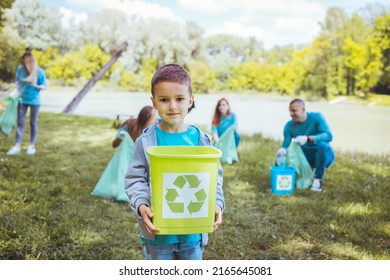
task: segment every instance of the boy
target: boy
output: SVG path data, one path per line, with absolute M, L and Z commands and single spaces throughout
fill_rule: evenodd
M 144 245 L 144 252 L 146 260 L 173 260 L 177 259 L 196 260 L 202 259 L 203 250 L 208 240 L 207 234 L 168 235 L 154 235 L 159 229 L 152 224 L 153 213 L 150 207 L 151 205 L 149 171 L 149 161 L 146 151 L 148 147 L 157 145 L 184 146 L 212 145 L 210 137 L 195 126 L 185 124 L 184 118 L 193 107 L 194 99 L 192 92 L 191 78 L 184 68 L 176 64 L 168 64 L 159 68 L 154 75 L 151 82 L 152 104 L 158 112 L 162 122 L 147 127 L 136 141 L 132 158 L 125 179 L 125 190 L 130 199 L 131 208 L 136 212 L 141 231 L 141 239 Z M 225 208 L 222 186 L 223 176 L 221 166 L 219 166 L 214 230 L 222 223 L 222 213 Z

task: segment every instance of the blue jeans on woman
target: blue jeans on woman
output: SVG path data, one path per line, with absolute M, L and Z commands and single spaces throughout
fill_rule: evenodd
M 27 111 L 28 107 L 30 107 L 30 142 L 31 144 L 35 144 L 37 138 L 38 132 L 38 122 L 37 122 L 40 106 L 38 105 L 27 105 L 19 103 L 18 106 L 18 116 L 16 134 L 16 138 L 15 143 L 17 144 L 21 144 L 24 132 L 24 129 Z
M 202 256 L 204 249 L 203 245 L 202 245 L 200 241 L 195 242 L 184 243 L 164 244 L 150 244 L 144 243 L 144 254 L 146 260 L 202 260 Z

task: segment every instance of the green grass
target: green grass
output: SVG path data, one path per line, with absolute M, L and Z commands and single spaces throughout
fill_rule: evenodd
M 390 259 L 390 159 L 389 155 L 378 156 L 337 152 L 336 163 L 327 171 L 323 193 L 315 193 L 309 190 L 297 190 L 293 195 L 277 196 L 270 191 L 270 166 L 274 159 L 274 155 L 280 143 L 258 135 L 243 137 L 239 152 L 240 163 L 232 165 L 224 165 L 224 189 L 227 208 L 222 226 L 210 236 L 209 245 L 205 248 L 204 259 L 240 260 L 247 259 Z M 13 145 L 14 135 L 8 138 L 0 136 L 0 259 L 94 259 L 117 260 L 144 259 L 135 216 L 126 203 L 116 202 L 89 195 L 114 152 L 110 144 L 115 133 L 111 120 L 58 114 L 41 113 L 39 120 L 40 128 L 36 156 L 5 156 L 6 151 Z M 27 125 L 23 148 L 28 144 L 29 130 Z

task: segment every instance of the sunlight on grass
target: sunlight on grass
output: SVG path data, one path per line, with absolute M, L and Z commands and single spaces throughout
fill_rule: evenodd
M 275 245 L 275 249 L 283 251 L 289 254 L 301 254 L 303 255 L 312 249 L 314 245 L 310 242 L 301 238 L 298 237 L 290 240 L 286 242 L 287 241 L 283 241 L 283 243 L 276 246 Z
M 389 244 L 387 245 L 390 245 L 390 222 L 387 223 L 379 225 L 376 226 L 376 230 L 379 232 L 381 232 L 389 238 Z
M 335 209 L 339 214 L 347 216 L 350 215 L 364 216 L 376 214 L 380 214 L 381 213 L 381 209 L 376 208 L 371 205 L 371 203 L 364 204 L 362 203 L 349 203 L 342 206 L 339 206 Z
M 258 259 L 389 259 L 390 239 L 388 179 L 390 175 L 389 156 L 370 156 L 365 154 L 337 153 L 337 164 L 327 172 L 324 193 L 314 193 L 309 190 L 296 190 L 292 195 L 278 196 L 271 192 L 269 166 L 273 163 L 279 142 L 259 135 L 244 136 L 239 151 L 239 163 L 224 166 L 224 190 L 226 207 L 221 228 L 209 235 L 209 243 L 205 250 L 205 259 L 221 260 Z M 41 113 L 40 118 L 40 138 L 37 144 L 38 154 L 32 158 L 23 152 L 20 156 L 12 157 L 4 155 L 13 142 L 15 137 L 0 137 L 0 200 L 0 259 L 143 259 L 142 248 L 136 216 L 129 208 L 128 204 L 97 198 L 90 194 L 115 150 L 110 146 L 117 130 L 112 128 L 112 120 L 57 114 Z M 24 149 L 28 139 L 24 139 L 23 143 Z
M 80 246 L 88 246 L 104 242 L 104 238 L 99 234 L 95 232 L 83 229 L 84 230 L 76 231 L 72 231 L 71 235 L 71 239 L 75 242 L 74 243 Z
M 373 258 L 373 256 L 365 251 L 361 251 L 358 247 L 350 243 L 333 243 L 331 244 L 327 244 L 326 249 L 324 248 L 326 251 L 330 251 L 333 255 L 340 256 L 340 259 L 351 259 L 368 260 Z

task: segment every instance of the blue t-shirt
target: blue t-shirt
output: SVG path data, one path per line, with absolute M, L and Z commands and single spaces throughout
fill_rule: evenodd
M 220 124 L 217 126 L 212 126 L 211 129 L 212 133 L 217 133 L 219 137 L 231 126 L 234 125 L 235 127 L 235 131 L 237 131 L 238 124 L 237 123 L 237 119 L 235 113 L 230 113 L 229 115 L 222 117 Z
M 17 69 L 16 75 L 16 79 L 17 85 L 19 92 L 19 103 L 27 105 L 40 105 L 40 90 L 36 88 L 31 84 L 25 80 L 29 75 L 29 74 L 25 67 L 20 64 Z M 46 77 L 42 68 L 38 68 L 37 79 L 36 85 L 42 86 L 46 87 Z
M 285 125 L 283 135 L 284 133 L 284 139 L 282 147 L 287 149 L 290 144 L 292 139 L 300 135 L 304 135 L 308 136 L 310 135 L 314 136 L 314 142 L 308 142 L 304 145 L 302 147 L 303 152 L 308 155 L 313 155 L 316 151 L 319 142 L 325 141 L 326 142 L 331 142 L 333 138 L 330 128 L 322 114 L 318 112 L 308 112 L 306 120 L 302 123 L 297 123 L 293 120 L 291 120 Z
M 187 130 L 183 132 L 175 133 L 166 132 L 160 129 L 156 123 L 155 128 L 158 146 L 199 146 L 200 136 L 199 131 L 193 126 L 188 126 Z M 183 243 L 196 242 L 201 240 L 201 234 L 185 234 L 181 235 L 156 235 L 155 240 L 148 240 L 142 238 L 142 241 L 149 244 L 164 244 Z

